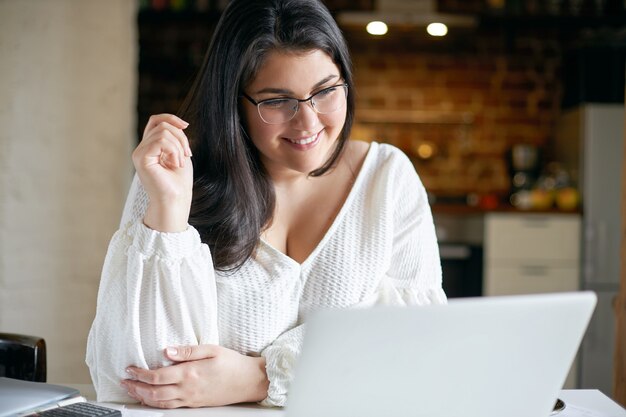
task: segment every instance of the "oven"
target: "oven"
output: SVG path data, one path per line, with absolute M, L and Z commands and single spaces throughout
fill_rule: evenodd
M 443 288 L 449 298 L 472 297 L 482 296 L 483 278 L 483 216 L 476 214 L 440 214 L 434 213 L 434 220 L 439 244 L 443 281 Z

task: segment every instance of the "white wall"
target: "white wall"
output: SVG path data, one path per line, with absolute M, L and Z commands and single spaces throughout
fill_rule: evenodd
M 137 45 L 135 20 L 136 5 L 134 0 L 0 0 L 0 331 L 38 335 L 46 338 L 48 357 L 48 382 L 85 383 L 91 381 L 84 361 L 86 337 L 94 314 L 98 282 L 108 241 L 116 228 L 131 175 L 130 153 L 135 142 Z

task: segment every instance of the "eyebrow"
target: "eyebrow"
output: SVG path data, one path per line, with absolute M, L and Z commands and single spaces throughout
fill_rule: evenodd
M 277 94 L 293 94 L 293 91 L 285 89 L 268 87 L 258 91 L 253 94 L 266 94 L 270 93 Z M 324 78 L 313 86 L 312 91 L 318 88 L 335 78 L 339 78 L 339 75 L 334 74 L 328 76 Z

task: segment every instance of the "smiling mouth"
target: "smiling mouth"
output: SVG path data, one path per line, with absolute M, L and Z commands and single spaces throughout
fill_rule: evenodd
M 320 133 L 320 132 L 308 137 L 300 139 L 296 139 L 286 138 L 288 141 L 294 144 L 299 145 L 307 145 L 316 141 Z

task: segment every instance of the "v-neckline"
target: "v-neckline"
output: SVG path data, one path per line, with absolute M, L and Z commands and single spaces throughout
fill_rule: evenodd
M 275 253 L 280 257 L 285 259 L 290 263 L 301 268 L 305 266 L 311 262 L 323 248 L 333 235 L 335 230 L 341 222 L 348 208 L 351 204 L 357 189 L 358 189 L 363 179 L 365 169 L 378 145 L 376 142 L 371 142 L 369 148 L 353 184 L 348 194 L 339 211 L 324 235 L 312 251 L 302 263 L 300 263 L 285 253 L 276 248 L 271 244 L 262 238 L 260 238 L 261 244 L 265 246 L 271 251 Z

